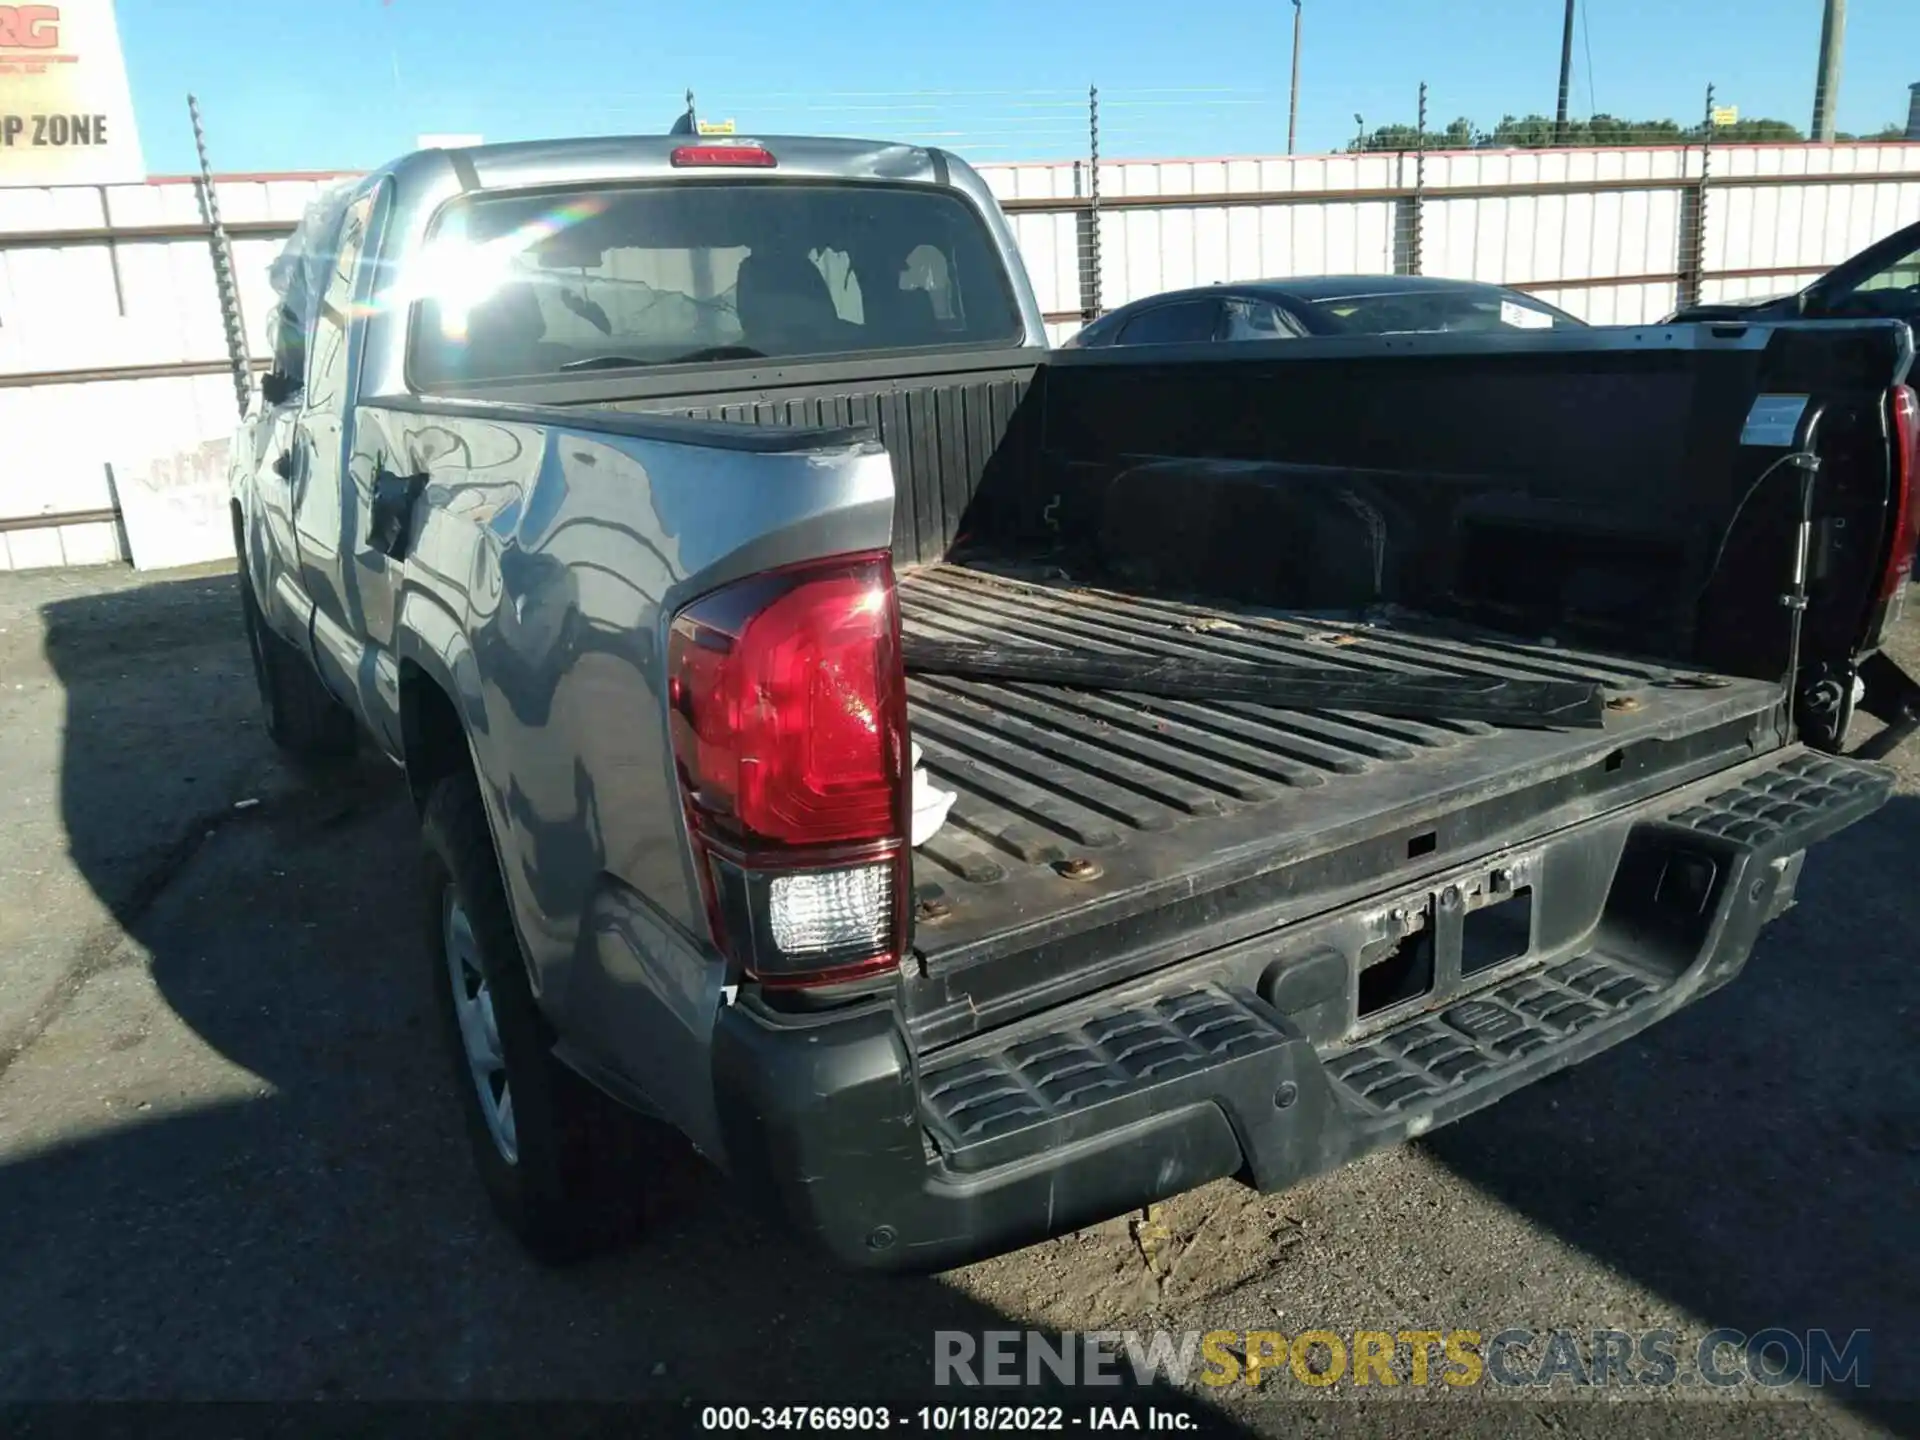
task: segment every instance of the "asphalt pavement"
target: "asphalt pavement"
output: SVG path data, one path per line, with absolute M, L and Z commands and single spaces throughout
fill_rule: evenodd
M 397 771 L 377 759 L 313 776 L 277 760 L 256 716 L 231 574 L 220 568 L 153 578 L 117 569 L 0 578 L 0 1400 L 636 1400 L 691 1427 L 708 1404 L 852 1403 L 926 1391 L 937 1331 L 1241 1330 L 1672 1329 L 1686 1341 L 1714 1329 L 1871 1332 L 1871 1385 L 1568 1396 L 1566 1386 L 1481 1401 L 1438 1390 L 1447 1429 L 1501 1433 L 1920 1434 L 1905 1346 L 1920 1339 L 1920 873 L 1920 742 L 1895 755 L 1902 791 L 1884 811 L 1814 852 L 1799 895 L 1737 983 L 1628 1044 L 1448 1129 L 1280 1196 L 1220 1183 L 1162 1206 L 940 1278 L 848 1276 L 779 1232 L 692 1157 L 666 1152 L 648 1177 L 650 1227 L 628 1250 L 561 1273 L 538 1268 L 495 1227 L 469 1169 L 450 1068 L 434 1030 L 410 805 Z M 1281 1384 L 1147 1388 L 1126 1396 L 1274 1433 L 1366 1418 L 1370 1429 L 1412 1435 L 1441 1423 L 1430 1405 Z M 1920 662 L 1920 625 L 1908 620 L 1899 650 Z

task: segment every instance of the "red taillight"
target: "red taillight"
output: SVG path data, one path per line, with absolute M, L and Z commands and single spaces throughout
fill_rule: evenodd
M 775 157 L 763 147 L 747 145 L 691 145 L 674 148 L 670 156 L 670 164 L 678 168 L 715 166 L 720 167 L 773 168 L 777 165 Z
M 1920 401 L 1911 387 L 1902 384 L 1893 388 L 1890 399 L 1893 435 L 1894 467 L 1890 514 L 1890 546 L 1880 594 L 1882 602 L 1897 597 L 1912 574 L 1916 545 L 1920 540 L 1920 497 L 1914 493 L 1920 484 Z
M 905 831 L 903 679 L 898 661 L 897 614 L 889 562 L 882 556 L 818 571 L 757 577 L 693 603 L 676 618 L 671 632 L 670 685 L 676 744 L 690 803 L 715 832 L 735 842 L 793 847 L 887 840 Z
M 904 677 L 900 662 L 898 610 L 889 558 L 876 553 L 750 578 L 701 598 L 676 616 L 669 635 L 668 700 L 676 767 L 718 942 L 758 978 L 773 984 L 812 984 L 893 967 L 904 945 L 909 801 Z

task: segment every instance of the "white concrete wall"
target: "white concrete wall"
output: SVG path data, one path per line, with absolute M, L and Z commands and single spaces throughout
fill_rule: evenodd
M 1834 262 L 1920 217 L 1920 181 L 1880 179 L 1882 175 L 1920 172 L 1920 147 L 1907 144 L 1731 149 L 1716 157 L 1714 176 L 1733 183 L 1709 190 L 1705 260 L 1708 271 L 1794 268 L 1793 275 L 1707 280 L 1702 298 L 1717 299 L 1783 293 L 1801 288 Z M 1750 176 L 1847 176 L 1847 181 L 1743 187 L 1737 181 Z
M 205 239 L 118 241 L 119 299 L 105 243 L 8 244 L 8 233 L 200 222 L 194 186 L 176 181 L 119 187 L 0 192 L 0 521 L 110 507 L 109 466 L 184 454 L 231 431 L 236 411 L 227 374 L 4 387 L 4 376 L 176 362 L 223 363 L 226 354 Z M 1429 154 L 1425 176 L 1422 272 L 1516 284 L 1594 323 L 1649 323 L 1673 309 L 1682 265 L 1682 183 L 1699 177 L 1700 150 L 1671 147 Z M 1414 184 L 1413 156 L 1326 156 L 1102 161 L 1102 203 L 1142 196 L 1177 202 L 1145 208 L 1110 205 L 1099 215 L 1103 306 L 1181 286 L 1262 276 L 1391 271 L 1408 243 L 1409 203 L 1382 193 Z M 1707 207 L 1704 299 L 1787 292 L 1896 227 L 1920 219 L 1920 145 L 1729 146 L 1714 150 Z M 1009 218 L 1056 344 L 1078 329 L 1086 226 L 1070 202 L 1091 187 L 1088 166 L 1062 162 L 981 166 L 997 196 L 1022 203 Z M 125 554 L 113 524 L 0 530 L 0 567 L 104 561 Z M 331 176 L 228 178 L 218 185 L 223 219 L 293 223 Z M 279 239 L 237 241 L 244 313 L 259 356 L 268 301 L 265 272 Z M 1285 195 L 1284 202 L 1219 204 L 1208 196 Z M 1523 186 L 1538 193 L 1476 193 Z
M 117 503 L 109 468 L 143 465 L 228 435 L 238 412 L 228 373 L 6 386 L 5 376 L 200 362 L 225 365 L 226 351 L 208 243 L 204 238 L 9 243 L 7 237 L 59 231 L 200 225 L 198 190 L 191 182 L 162 180 L 141 185 L 0 190 L 0 484 L 0 521 L 108 509 Z M 0 569 L 102 563 L 126 558 L 125 536 L 112 521 L 0 531 Z M 296 221 L 327 177 L 268 177 L 224 179 L 217 189 L 223 220 L 231 224 Z M 266 268 L 283 242 L 273 238 L 241 238 L 234 242 L 242 305 L 256 355 L 265 355 L 264 328 L 270 297 Z

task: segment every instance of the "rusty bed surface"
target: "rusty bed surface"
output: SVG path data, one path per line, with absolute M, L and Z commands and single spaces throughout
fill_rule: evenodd
M 1518 786 L 1603 757 L 1626 739 L 1686 733 L 1767 707 L 1774 688 L 1759 681 L 1686 675 L 1659 664 L 1476 633 L 1468 640 L 1423 617 L 1380 613 L 1338 619 L 1142 596 L 1073 584 L 1057 573 L 1044 580 L 941 563 L 904 573 L 899 584 L 905 630 L 934 640 L 984 639 L 1085 650 L 1593 682 L 1612 698 L 1605 731 L 1505 729 L 1474 721 L 1404 719 L 1349 711 L 1293 712 L 1246 702 L 1199 702 L 1020 683 L 913 675 L 908 683 L 911 732 L 934 784 L 959 796 L 942 829 L 915 852 L 915 893 L 924 903 L 915 946 L 927 957 L 955 956 L 1142 889 L 1200 888 L 1208 872 L 1268 849 L 1278 857 L 1319 831 L 1353 826 L 1503 783 Z

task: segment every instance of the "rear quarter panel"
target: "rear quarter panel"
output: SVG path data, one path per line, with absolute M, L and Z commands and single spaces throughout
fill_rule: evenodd
M 363 409 L 360 423 L 427 483 L 397 604 L 396 655 L 402 686 L 428 677 L 449 692 L 466 726 L 536 993 L 570 1047 L 634 1083 L 700 1144 L 711 1129 L 704 1049 L 724 975 L 710 947 L 674 776 L 664 701 L 664 645 L 673 614 L 695 596 L 739 577 L 821 556 L 889 545 L 894 485 L 884 449 L 864 439 L 760 453 L 596 430 L 588 414 L 547 423 L 423 403 Z M 645 427 L 671 432 L 678 422 L 652 420 Z

